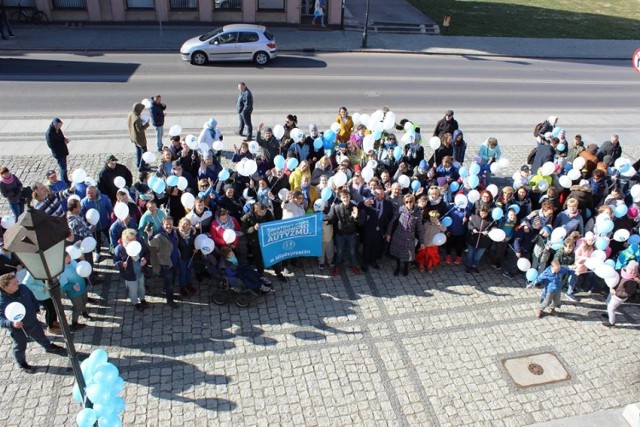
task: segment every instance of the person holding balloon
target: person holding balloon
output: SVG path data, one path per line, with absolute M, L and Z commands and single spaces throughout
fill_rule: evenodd
M 145 228 L 145 236 L 150 247 L 156 249 L 158 256 L 158 261 L 163 279 L 165 293 L 167 304 L 174 309 L 178 308 L 173 296 L 173 288 L 176 277 L 176 270 L 175 266 L 179 264 L 178 238 L 174 229 L 173 222 L 173 218 L 169 216 L 165 216 L 162 220 L 162 229 L 155 234 L 153 228 L 149 227 Z
M 438 266 L 440 262 L 439 247 L 446 242 L 446 237 L 444 233 L 447 229 L 445 225 L 441 223 L 438 217 L 439 214 L 437 210 L 431 210 L 428 214 L 428 219 L 424 224 L 424 238 L 425 246 L 419 249 L 416 254 L 416 261 L 418 265 L 418 270 L 422 272 L 427 271 L 431 273 L 434 267 Z
M 558 260 L 553 260 L 550 266 L 545 269 L 532 283 L 533 287 L 539 284 L 544 284 L 544 288 L 541 297 L 542 301 L 539 307 L 535 312 L 536 318 L 540 318 L 544 315 L 544 311 L 546 308 L 550 308 L 550 314 L 552 315 L 556 314 L 555 309 L 561 306 L 561 294 L 563 283 L 565 277 L 574 275 L 574 271 L 566 266 L 562 266 Z
M 72 260 L 70 254 L 65 252 L 65 267 L 59 278 L 61 289 L 71 301 L 72 305 L 72 320 L 70 328 L 73 331 L 77 331 L 87 326 L 78 322 L 80 315 L 86 319 L 91 320 L 92 318 L 87 311 L 87 288 L 85 278 L 81 276 L 77 270 L 78 264 L 77 260 Z
M 177 245 L 179 253 L 178 274 L 180 290 L 181 295 L 185 297 L 196 294 L 197 290 L 192 286 L 193 264 L 193 258 L 195 254 L 195 238 L 197 234 L 188 218 L 181 218 L 178 224 L 177 241 Z
M 491 262 L 492 267 L 497 270 L 501 270 L 509 257 L 509 243 L 513 236 L 517 222 L 517 216 L 514 209 L 509 209 L 505 216 L 501 208 L 498 207 L 493 209 L 491 213 L 492 217 L 497 223 L 497 227 L 504 232 L 504 238 L 496 241 L 492 235 L 489 236 L 493 241 L 489 250 L 489 254 L 492 261 Z M 505 270 L 505 277 L 511 278 L 513 275 L 509 270 Z
M 149 260 L 149 252 L 147 248 L 147 244 L 137 237 L 136 229 L 128 228 L 122 232 L 120 242 L 114 252 L 114 263 L 119 272 L 128 290 L 130 301 L 137 311 L 142 311 L 149 305 L 145 299 L 145 278 L 143 271 Z
M 47 353 L 52 353 L 62 356 L 66 356 L 66 350 L 50 341 L 46 336 L 36 315 L 39 311 L 39 304 L 31 291 L 25 285 L 20 285 L 14 273 L 8 273 L 0 276 L 0 326 L 8 330 L 13 341 L 13 353 L 19 368 L 24 372 L 29 373 L 35 372 L 35 368 L 26 362 L 26 350 L 29 336 L 43 347 Z
M 485 178 L 483 180 L 485 185 L 488 184 L 491 174 L 491 164 L 497 161 L 501 158 L 501 150 L 497 139 L 493 137 L 488 137 L 483 143 L 479 149 L 478 154 L 480 158 L 480 163 L 481 169 L 480 176 Z
M 468 223 L 467 246 L 468 250 L 466 268 L 466 273 L 479 273 L 478 263 L 486 250 L 492 244 L 489 235 L 490 230 L 495 227 L 495 221 L 489 215 L 489 210 L 485 208 L 481 208 L 479 212 L 470 216 Z
M 387 229 L 387 242 L 390 242 L 389 252 L 391 256 L 396 262 L 396 267 L 394 271 L 394 276 L 399 276 L 401 269 L 401 263 L 403 276 L 408 276 L 409 261 L 410 262 L 415 260 L 415 238 L 418 238 L 420 250 L 425 247 L 424 236 L 424 228 L 420 209 L 416 205 L 414 195 L 407 194 L 402 198 L 403 204 L 395 214 Z
M 346 107 L 342 106 L 338 112 L 338 116 L 335 121 L 335 122 L 339 124 L 339 129 L 337 133 L 337 138 L 339 142 L 343 143 L 347 143 L 350 139 L 354 124 L 352 117 L 349 115 Z

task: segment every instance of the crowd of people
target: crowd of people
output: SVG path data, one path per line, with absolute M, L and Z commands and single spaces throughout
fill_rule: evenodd
M 81 329 L 80 317 L 91 318 L 87 310 L 87 280 L 94 284 L 102 279 L 94 273 L 86 278 L 76 271 L 81 257 L 94 264 L 101 262 L 101 252 L 110 254 L 128 291 L 131 305 L 140 312 L 146 310 L 145 279 L 162 276 L 167 305 L 177 309 L 176 300 L 199 293 L 194 283 L 220 277 L 234 287 L 268 294 L 274 286 L 267 276 L 257 235 L 262 223 L 323 212 L 322 254 L 312 266 L 337 276 L 349 271 L 355 275 L 390 265 L 394 276 L 408 276 L 413 266 L 423 281 L 442 264 L 460 265 L 460 273 L 477 274 L 483 268 L 511 278 L 520 276 L 522 285 L 543 287 L 536 317 L 549 307 L 554 314 L 563 291 L 574 302 L 580 292 L 608 293 L 606 327 L 616 325 L 616 308 L 637 293 L 639 244 L 638 230 L 640 191 L 637 173 L 640 162 L 624 159 L 617 135 L 600 145 L 584 143 L 578 134 L 571 142 L 552 116 L 534 127 L 531 152 L 510 179 L 501 177 L 511 162 L 503 156 L 497 139 L 489 136 L 476 155 L 468 156 L 464 135 L 449 109 L 427 138 L 408 118 L 400 120 L 386 107 L 371 114 L 351 114 L 341 106 L 334 122 L 322 133 L 316 123 L 300 127 L 294 114 L 272 128 L 259 124 L 254 141 L 249 112 L 240 120 L 239 135 L 248 127 L 244 142 L 232 149 L 230 160 L 223 160 L 223 135 L 213 118 L 205 122 L 199 135 L 183 135 L 180 126 L 172 126 L 164 140 L 164 106 L 159 95 L 146 102 L 135 103 L 129 118 L 130 139 L 136 146 L 137 177 L 113 155 L 107 156 L 96 180 L 77 169 L 68 177 L 66 162 L 68 139 L 62 134 L 60 118 L 53 119 L 46 137 L 61 174 L 49 169 L 45 181 L 26 186 L 5 167 L 0 170 L 0 189 L 16 219 L 27 203 L 51 216 L 67 216 L 70 230 L 65 272 L 61 277 L 62 286 L 73 305 L 72 328 Z M 0 309 L 21 296 L 16 295 L 14 279 L 21 262 L 3 248 L 0 264 Z M 27 275 L 22 278 L 18 294 L 31 292 L 46 311 L 47 332 L 60 333 L 45 285 Z M 270 267 L 280 283 L 291 280 L 303 259 L 288 259 Z M 151 124 L 155 130 L 157 152 L 147 151 L 145 132 Z M 11 329 L 15 341 L 18 326 L 0 315 L 3 326 Z M 19 352 L 15 354 L 23 369 L 26 362 Z M 174 296 L 174 282 L 178 282 L 180 297 Z M 86 251 L 87 237 L 96 241 Z M 238 87 L 246 104 L 246 88 Z

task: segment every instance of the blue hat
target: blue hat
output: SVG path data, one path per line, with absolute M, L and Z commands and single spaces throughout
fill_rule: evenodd
M 421 169 L 425 170 L 429 168 L 428 167 L 426 160 L 421 160 L 419 164 L 418 168 Z

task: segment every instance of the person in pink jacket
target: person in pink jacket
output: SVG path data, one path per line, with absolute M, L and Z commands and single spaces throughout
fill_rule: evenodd
M 575 254 L 575 283 L 570 283 L 571 290 L 576 289 L 591 290 L 593 287 L 595 276 L 588 268 L 585 264 L 595 250 L 595 235 L 591 232 L 587 232 L 584 237 L 584 238 L 579 241 Z

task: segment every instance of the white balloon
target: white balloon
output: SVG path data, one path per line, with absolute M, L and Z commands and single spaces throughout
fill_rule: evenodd
M 560 185 L 564 188 L 570 188 L 572 184 L 572 180 L 566 175 L 564 175 L 560 177 L 559 180 Z
M 519 258 L 517 262 L 517 266 L 520 271 L 524 272 L 528 271 L 531 267 L 531 262 L 526 258 Z
M 129 215 L 129 208 L 127 204 L 122 202 L 117 202 L 114 207 L 114 213 L 116 217 L 117 218 L 122 221 L 124 221 Z
M 628 229 L 620 229 L 616 230 L 613 236 L 613 239 L 619 242 L 624 242 L 628 240 L 630 236 L 630 233 Z
M 439 148 L 441 144 L 441 141 L 439 137 L 435 136 L 434 136 L 429 140 L 429 144 L 432 149 L 435 150 Z
M 630 195 L 631 193 L 632 198 L 636 199 L 636 198 L 640 197 L 640 184 L 636 184 L 632 186 L 630 190 Z
M 603 262 L 605 261 L 607 257 L 605 252 L 600 250 L 596 250 L 592 253 L 591 257 L 600 261 Z
M 278 124 L 273 127 L 273 135 L 276 139 L 280 140 L 284 135 L 285 131 L 283 126 L 279 124 Z
M 410 185 L 410 179 L 408 176 L 404 175 L 400 175 L 397 180 L 398 184 L 403 188 L 408 188 Z
M 205 234 L 199 234 L 194 240 L 194 246 L 196 250 L 201 250 L 202 246 L 206 241 L 206 240 L 210 238 Z
M 17 322 L 22 320 L 26 314 L 26 307 L 22 303 L 18 302 L 13 302 L 8 304 L 5 310 L 4 314 L 7 319 L 13 322 Z
M 437 246 L 439 246 L 443 245 L 446 241 L 447 239 L 445 234 L 443 233 L 438 233 L 433 236 L 432 243 Z
M 494 163 L 491 163 L 490 168 L 491 174 L 492 172 L 495 176 L 496 175 L 500 172 L 500 167 L 498 163 L 497 162 L 493 162 Z
M 142 154 L 142 160 L 147 163 L 149 163 L 151 164 L 156 162 L 157 161 L 157 157 L 155 153 L 151 151 L 147 151 Z
M 454 199 L 454 203 L 457 207 L 462 208 L 466 208 L 469 202 L 468 197 L 462 194 L 457 194 Z
M 631 164 L 631 161 L 628 159 L 621 157 L 617 159 L 616 159 L 614 163 L 614 168 L 619 169 L 621 169 L 624 165 Z
M 361 174 L 362 178 L 368 183 L 373 177 L 374 176 L 374 172 L 373 169 L 367 166 L 363 170 L 362 168 Z
M 65 250 L 72 260 L 74 260 L 78 259 L 82 256 L 82 252 L 81 248 L 75 245 L 70 245 L 65 248 Z
M 380 122 L 384 119 L 384 112 L 381 110 L 377 110 L 371 115 L 371 119 L 375 121 Z
M 139 255 L 142 249 L 141 243 L 136 240 L 131 242 L 127 244 L 126 248 L 126 252 L 128 256 L 133 257 L 135 257 Z
M 87 211 L 85 216 L 90 225 L 97 225 L 100 220 L 100 215 L 99 213 L 96 209 L 92 208 Z
M 15 217 L 12 215 L 7 215 L 3 217 L 2 216 L 1 224 L 2 228 L 7 229 L 15 224 Z
M 116 177 L 115 177 L 113 182 L 115 186 L 119 189 L 120 189 L 126 186 L 126 183 L 125 178 L 121 177 L 122 176 L 118 176 Z
M 617 273 L 614 268 L 606 264 L 601 264 L 601 265 L 597 267 L 594 271 L 597 276 L 603 279 L 616 277 Z
M 546 162 L 540 168 L 542 176 L 549 176 L 553 174 L 555 170 L 555 164 L 552 162 Z
M 141 101 L 141 102 L 145 107 L 147 109 L 151 108 L 152 104 L 152 100 L 150 98 L 146 98 Z
M 83 253 L 87 253 L 91 252 L 96 248 L 97 244 L 96 239 L 90 236 L 85 238 L 81 241 L 81 249 Z
M 255 141 L 251 141 L 248 145 L 249 151 L 251 154 L 255 154 L 259 152 L 260 148 L 259 144 Z
M 90 263 L 84 260 L 78 262 L 76 266 L 76 270 L 77 274 L 81 277 L 86 278 L 90 276 L 92 272 L 92 267 Z
M 91 177 L 86 177 L 84 181 L 84 184 L 88 186 L 96 186 L 97 184 L 97 182 Z
M 632 177 L 637 173 L 636 169 L 630 166 L 630 167 L 623 172 L 621 172 L 621 175 L 625 177 Z
M 480 194 L 476 189 L 469 191 L 467 195 L 467 198 L 470 203 L 474 203 L 478 201 L 480 198 Z
M 333 122 L 330 127 L 330 128 L 333 132 L 337 134 L 340 132 L 341 128 L 340 124 L 336 122 Z
M 537 185 L 538 189 L 542 192 L 545 192 L 549 187 L 549 183 L 545 180 L 540 180 Z
M 188 181 L 184 176 L 180 176 L 178 179 L 178 184 L 177 186 L 180 191 L 185 191 L 188 186 Z
M 342 173 L 341 171 L 336 173 L 333 177 L 333 183 L 338 187 L 342 186 L 346 183 L 348 179 L 347 175 L 343 172 Z
M 403 146 L 409 144 L 413 144 L 415 141 L 415 133 L 410 132 L 406 132 L 408 133 L 403 134 L 400 141 L 401 141 L 401 146 Z
M 393 130 L 395 127 L 395 115 L 391 118 L 388 112 L 383 121 L 383 126 L 384 130 L 388 132 Z
M 228 244 L 232 244 L 236 239 L 237 238 L 235 230 L 231 229 L 228 229 L 224 231 L 223 236 L 223 240 Z
M 493 198 L 497 197 L 498 191 L 499 191 L 497 185 L 493 184 L 490 184 L 486 189 L 492 194 Z
M 257 164 L 255 160 L 247 160 L 244 167 L 247 174 L 247 176 L 251 176 L 257 172 Z
M 215 151 L 220 151 L 223 149 L 223 145 L 222 141 L 221 141 L 217 140 L 219 141 L 214 141 L 212 145 L 212 149 Z
M 573 164 L 573 169 L 581 170 L 585 165 L 586 164 L 586 160 L 585 159 L 581 157 L 578 157 L 574 159 Z
M 215 243 L 211 238 L 207 238 L 202 244 L 200 250 L 204 255 L 208 255 L 214 251 L 215 247 Z
M 620 276 L 616 271 L 615 275 L 608 273 L 611 275 L 605 278 L 604 279 L 604 280 L 608 287 L 612 288 L 616 286 L 619 282 L 620 280 Z
M 289 190 L 285 188 L 283 188 L 278 192 L 278 196 L 281 201 L 285 201 L 286 200 L 289 193 Z
M 493 228 L 488 234 L 491 240 L 497 242 L 501 242 L 505 240 L 506 236 L 506 234 L 504 230 L 497 228 Z
M 369 127 L 370 117 L 369 115 L 365 113 L 366 114 L 360 114 L 360 120 L 361 124 L 364 124 L 367 128 Z
M 80 183 L 84 181 L 86 179 L 87 175 L 86 171 L 83 169 L 78 169 L 74 170 L 71 177 L 73 183 Z
M 354 126 L 361 124 L 361 117 L 360 113 L 357 112 L 352 115 L 352 121 L 354 122 Z
M 190 193 L 183 193 L 181 197 L 181 202 L 185 209 L 192 209 L 194 205 L 195 201 L 195 197 Z
M 182 129 L 181 126 L 176 124 L 176 125 L 171 126 L 169 130 L 169 136 L 177 136 L 181 134 L 182 133 Z
M 363 149 L 366 153 L 367 152 L 371 150 L 374 149 L 375 139 L 373 134 L 366 134 L 363 140 Z
M 407 121 L 404 125 L 404 130 L 408 132 L 414 130 L 414 126 L 412 122 Z
M 192 150 L 196 150 L 198 147 L 198 140 L 196 136 L 191 134 L 186 136 L 185 141 L 186 145 Z
M 581 175 L 581 173 L 579 169 L 577 168 L 576 168 L 569 170 L 567 173 L 567 178 L 568 176 L 570 180 L 573 181 L 580 179 Z
M 603 264 L 602 260 L 598 258 L 590 258 L 585 261 L 585 265 L 588 269 L 593 271 L 594 270 L 598 267 Z
M 500 168 L 506 168 L 508 167 L 510 163 L 508 159 L 503 157 L 499 159 L 498 162 L 497 162 Z
M 324 210 L 326 206 L 326 202 L 325 201 L 321 199 L 318 199 L 314 202 L 313 207 L 315 212 L 320 212 Z
M 567 233 L 566 229 L 562 227 L 556 227 L 552 232 L 550 238 L 551 243 L 555 243 L 561 241 L 566 237 Z

